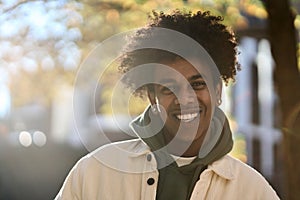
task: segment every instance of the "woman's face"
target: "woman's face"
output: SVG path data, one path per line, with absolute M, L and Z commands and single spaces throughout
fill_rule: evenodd
M 202 142 L 208 129 L 217 99 L 221 97 L 221 83 L 217 84 L 217 85 L 213 83 L 213 78 L 211 72 L 205 68 L 200 71 L 196 69 L 189 63 L 182 59 L 177 59 L 173 61 L 163 62 L 166 67 L 160 69 L 156 69 L 154 74 L 156 85 L 155 83 L 153 92 L 149 92 L 149 98 L 152 104 L 159 104 L 166 111 L 161 113 L 162 117 L 166 120 L 163 131 L 167 142 L 173 140 L 191 143 L 197 140 L 201 140 Z M 171 67 L 167 70 L 167 66 Z M 179 132 L 179 126 L 181 127 Z

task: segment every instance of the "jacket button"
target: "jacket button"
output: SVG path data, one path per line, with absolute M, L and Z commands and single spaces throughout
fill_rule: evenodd
M 149 178 L 147 181 L 148 186 L 149 185 L 153 185 L 155 181 L 153 178 Z
M 151 161 L 152 157 L 151 153 L 150 155 L 149 153 L 147 156 L 147 161 Z

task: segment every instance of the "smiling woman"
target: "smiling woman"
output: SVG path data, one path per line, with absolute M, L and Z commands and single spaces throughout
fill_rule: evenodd
M 148 92 L 151 105 L 160 104 L 163 109 L 165 109 L 166 116 L 162 117 L 166 119 L 163 130 L 165 139 L 167 144 L 171 141 L 174 140 L 172 144 L 169 148 L 170 153 L 180 156 L 195 156 L 199 153 L 201 145 L 208 130 L 216 102 L 216 99 L 221 99 L 221 83 L 220 81 L 211 87 L 211 95 L 207 83 L 212 84 L 212 75 L 207 71 L 200 71 L 198 70 L 185 60 L 177 58 L 173 61 L 162 62 L 167 66 L 174 70 L 165 70 L 165 68 L 157 69 L 154 72 L 155 82 L 161 83 L 161 85 L 155 84 L 152 90 Z M 184 145 L 186 142 L 186 150 L 177 147 Z M 191 130 L 189 134 L 185 133 L 187 129 Z M 182 131 L 178 131 L 180 126 Z M 208 77 L 205 80 L 204 77 Z M 192 130 L 195 130 L 193 134 Z
M 103 146 L 81 159 L 72 169 L 56 199 L 122 199 L 135 200 L 148 199 L 154 200 L 220 199 L 230 200 L 235 199 L 278 199 L 277 195 L 264 178 L 252 168 L 228 155 L 233 145 L 232 135 L 227 118 L 220 108 L 222 88 L 222 80 L 226 83 L 234 79 L 239 66 L 236 58 L 237 54 L 235 36 L 228 28 L 221 23 L 223 18 L 211 15 L 207 12 L 187 13 L 177 10 L 170 14 L 159 13 L 153 12 L 153 17 L 149 24 L 142 28 L 137 30 L 130 40 L 121 61 L 119 69 L 125 74 L 123 81 L 139 95 L 147 95 L 150 104 L 141 115 L 131 122 L 130 126 L 139 139 L 124 141 Z

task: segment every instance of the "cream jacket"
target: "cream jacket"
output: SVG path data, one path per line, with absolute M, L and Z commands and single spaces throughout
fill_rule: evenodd
M 101 147 L 78 161 L 69 174 L 55 200 L 155 200 L 158 177 L 158 171 L 156 168 L 156 162 L 153 155 L 147 146 L 139 139 L 135 139 L 111 144 Z M 256 171 L 247 165 L 228 155 L 210 165 L 207 169 L 201 173 L 199 181 L 196 184 L 191 197 L 192 200 L 262 200 L 270 200 L 279 199 L 275 192 L 264 178 Z

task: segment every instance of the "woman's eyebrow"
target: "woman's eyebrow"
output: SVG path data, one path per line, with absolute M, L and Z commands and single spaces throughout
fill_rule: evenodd
M 197 75 L 194 75 L 188 78 L 190 82 L 191 81 L 198 79 L 203 79 L 203 75 L 199 74 L 195 74 Z
M 166 79 L 159 80 L 158 83 L 163 84 L 169 83 L 173 83 L 176 82 L 174 79 L 170 78 L 164 78 Z
M 171 78 L 164 78 L 158 81 L 159 85 L 160 84 L 175 83 L 177 81 Z M 187 81 L 191 81 L 199 79 L 203 79 L 203 76 L 205 79 L 205 76 L 200 74 L 195 74 L 197 75 L 194 75 L 190 77 L 189 77 Z

